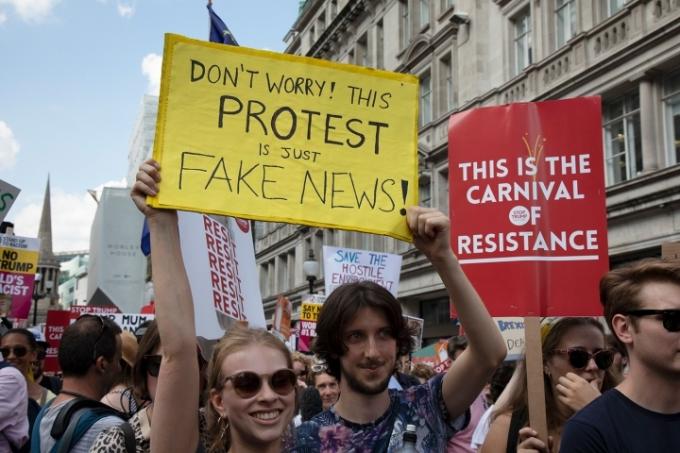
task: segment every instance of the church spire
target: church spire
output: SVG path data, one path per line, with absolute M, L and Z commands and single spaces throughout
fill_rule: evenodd
M 48 176 L 43 204 L 38 236 L 40 239 L 40 245 L 39 266 L 46 265 L 53 265 L 57 263 L 56 258 L 53 253 L 52 242 L 51 202 L 50 187 L 50 177 Z

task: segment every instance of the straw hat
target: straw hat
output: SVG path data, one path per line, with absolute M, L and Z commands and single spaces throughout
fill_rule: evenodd
M 132 332 L 124 330 L 121 334 L 122 350 L 122 358 L 130 367 L 134 366 L 137 354 L 138 348 L 138 344 L 135 336 Z

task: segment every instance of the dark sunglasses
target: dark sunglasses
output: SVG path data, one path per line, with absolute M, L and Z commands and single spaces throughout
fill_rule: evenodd
M 225 378 L 224 383 L 232 380 L 232 385 L 236 393 L 242 398 L 251 398 L 258 394 L 262 386 L 264 376 L 258 375 L 257 373 L 249 371 L 244 371 Z M 268 381 L 269 387 L 276 393 L 282 396 L 286 396 L 294 390 L 297 380 L 296 374 L 291 369 L 280 369 L 269 376 Z
M 680 331 L 680 310 L 676 309 L 640 309 L 636 310 L 631 310 L 625 313 L 626 315 L 639 317 L 644 316 L 655 316 L 660 315 L 660 319 L 662 322 L 664 328 L 669 332 L 676 332 Z
M 600 370 L 606 370 L 612 365 L 614 357 L 614 352 L 610 350 L 606 349 L 591 353 L 583 349 L 575 348 L 571 348 L 567 349 L 557 349 L 553 351 L 556 353 L 563 354 L 567 354 L 570 365 L 575 369 L 583 369 L 587 367 L 590 360 L 592 357 L 594 359 L 595 363 Z
M 154 377 L 158 377 L 162 360 L 162 355 L 146 355 L 143 357 L 146 371 L 150 376 Z
M 7 359 L 13 351 L 14 356 L 18 358 L 24 357 L 28 353 L 28 349 L 24 346 L 19 345 L 19 346 L 10 347 L 6 347 L 0 348 L 0 351 L 4 359 Z

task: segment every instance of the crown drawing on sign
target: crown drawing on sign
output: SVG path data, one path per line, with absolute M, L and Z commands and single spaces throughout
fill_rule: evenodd
M 533 147 L 530 145 L 528 140 L 529 134 L 526 132 L 522 138 L 529 157 L 534 158 L 534 162 L 537 167 L 537 170 L 533 177 L 534 181 L 536 180 L 538 173 L 539 164 L 544 149 L 544 145 L 548 139 L 542 137 L 539 133 L 536 138 Z

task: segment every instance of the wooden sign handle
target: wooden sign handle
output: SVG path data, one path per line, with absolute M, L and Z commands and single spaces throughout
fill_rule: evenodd
M 525 317 L 525 349 L 527 377 L 527 389 L 529 417 L 530 427 L 538 433 L 538 437 L 548 446 L 548 433 L 546 413 L 544 381 L 543 374 L 543 365 L 540 328 L 540 317 Z

